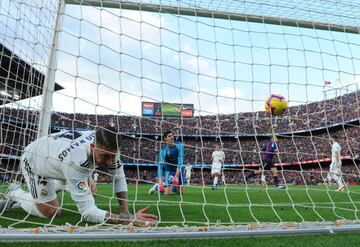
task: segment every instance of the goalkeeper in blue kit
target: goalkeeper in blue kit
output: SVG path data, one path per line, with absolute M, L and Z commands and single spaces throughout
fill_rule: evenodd
M 183 164 L 184 154 L 184 146 L 182 142 L 174 142 L 174 136 L 172 131 L 165 131 L 163 135 L 163 140 L 165 141 L 165 145 L 161 149 L 159 155 L 158 165 L 157 180 L 158 183 L 153 186 L 149 191 L 149 195 L 150 194 L 156 191 L 164 192 L 164 195 L 168 195 L 173 192 L 178 194 L 183 193 L 184 186 L 180 186 L 185 183 L 185 177 L 181 168 Z

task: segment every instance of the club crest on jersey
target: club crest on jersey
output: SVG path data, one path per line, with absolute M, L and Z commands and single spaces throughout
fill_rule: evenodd
M 87 189 L 87 185 L 86 181 L 81 181 L 77 183 L 77 188 L 82 191 L 86 191 Z
M 43 190 L 42 188 L 40 193 L 41 195 L 42 196 L 46 197 L 48 195 L 48 191 L 47 190 L 43 188 Z

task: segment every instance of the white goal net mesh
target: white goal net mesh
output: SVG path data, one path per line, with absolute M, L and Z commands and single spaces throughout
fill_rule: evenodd
M 113 125 L 123 137 L 120 146 L 121 158 L 129 188 L 129 209 L 131 213 L 150 204 L 149 212 L 158 216 L 159 222 L 155 228 L 171 226 L 185 227 L 240 226 L 257 226 L 269 224 L 288 226 L 295 224 L 332 224 L 331 222 L 355 222 L 359 221 L 360 193 L 358 186 L 360 172 L 359 168 L 360 136 L 359 120 L 360 42 L 360 6 L 354 1 L 341 2 L 331 1 L 212 1 L 54 1 L 0 0 L 0 95 L 1 102 L 0 171 L 0 198 L 4 197 L 10 183 L 22 180 L 19 164 L 24 147 L 36 139 L 39 132 L 40 120 L 51 114 L 49 132 L 93 130 L 97 126 Z M 149 195 L 148 191 L 157 181 L 159 155 L 164 143 L 161 136 L 168 130 L 174 131 L 175 141 L 185 144 L 181 169 L 185 175 L 187 163 L 191 165 L 191 179 L 183 184 L 184 194 L 163 195 L 157 192 Z M 83 220 L 66 188 L 57 194 L 63 214 L 59 217 L 39 218 L 30 215 L 18 207 L 0 212 L 0 226 L 22 228 L 68 226 L 86 226 L 90 229 L 99 229 L 99 225 L 94 225 Z M 100 208 L 116 212 L 118 207 L 112 184 L 112 176 L 104 169 L 98 168 L 89 174 L 98 173 L 96 203 Z M 260 167 L 266 145 L 275 134 L 278 153 L 274 159 L 278 182 L 269 169 L 257 176 L 249 176 Z M 345 187 L 341 193 L 336 179 L 327 179 L 333 151 L 330 138 L 336 137 L 341 147 L 342 173 L 338 174 Z M 265 100 L 274 93 L 279 93 L 286 98 L 288 107 L 281 116 L 273 116 L 264 110 Z M 211 174 L 212 155 L 218 142 L 225 156 L 216 187 Z M 42 90 L 48 87 L 52 100 L 43 103 Z M 276 184 L 282 185 L 284 189 L 277 189 Z

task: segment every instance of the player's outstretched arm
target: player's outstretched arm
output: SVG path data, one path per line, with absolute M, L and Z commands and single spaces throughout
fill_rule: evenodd
M 177 169 L 175 176 L 173 180 L 173 185 L 178 185 L 179 183 L 179 178 L 181 170 L 178 168 Z
M 90 175 L 89 180 L 89 186 L 92 194 L 95 199 L 96 195 L 97 190 L 96 185 L 92 177 Z
M 173 182 L 173 185 L 177 185 L 179 184 L 179 180 L 181 172 L 181 167 L 183 166 L 184 160 L 184 144 L 182 143 L 177 143 L 176 145 L 179 151 L 178 160 L 177 168 Z
M 119 207 L 120 211 L 120 215 L 121 213 L 125 214 L 128 213 L 129 215 L 128 208 L 128 195 L 127 191 L 122 191 L 124 192 L 117 192 L 116 195 L 118 199 Z

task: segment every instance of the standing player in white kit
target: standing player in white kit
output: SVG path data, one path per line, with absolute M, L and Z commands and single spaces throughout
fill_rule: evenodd
M 333 178 L 333 180 L 335 180 L 338 185 L 338 189 L 335 191 L 341 192 L 345 190 L 345 187 L 342 180 L 341 164 L 342 166 L 340 150 L 341 152 L 341 147 L 337 141 L 338 137 L 337 136 L 333 136 L 330 140 L 332 144 L 332 154 L 331 158 L 332 162 L 331 161 L 329 172 L 327 176 L 327 179 L 330 184 Z
M 98 182 L 99 174 L 96 172 L 94 172 L 93 175 L 93 180 L 95 184 L 95 186 Z
M 212 156 L 212 164 L 211 175 L 213 178 L 213 182 L 212 189 L 214 189 L 218 187 L 218 179 L 222 171 L 222 167 L 224 163 L 225 155 L 225 154 L 222 150 L 221 144 L 220 143 L 216 143 L 218 144 L 215 144 L 215 151 L 213 151 Z

